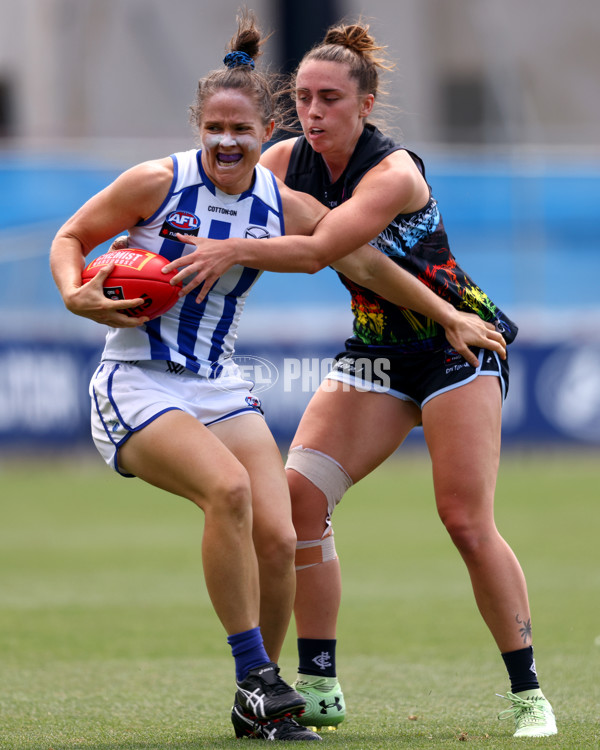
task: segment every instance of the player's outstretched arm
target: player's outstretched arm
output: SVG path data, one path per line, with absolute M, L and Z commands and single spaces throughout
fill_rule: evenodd
M 355 282 L 375 292 L 392 303 L 418 312 L 434 320 L 444 327 L 448 341 L 469 363 L 476 367 L 479 362 L 469 347 L 481 347 L 498 352 L 502 359 L 506 359 L 506 344 L 504 339 L 491 323 L 487 323 L 474 313 L 458 311 L 448 302 L 436 294 L 423 283 L 371 246 L 364 246 L 333 264 L 333 267 Z
M 278 180 L 285 217 L 286 235 L 267 239 L 254 239 L 232 238 L 225 240 L 210 240 L 179 235 L 182 241 L 196 246 L 194 250 L 165 267 L 165 272 L 181 269 L 171 283 L 186 283 L 181 294 L 187 294 L 203 283 L 203 288 L 196 298 L 198 302 L 221 274 L 233 265 L 238 264 L 265 271 L 314 273 L 342 258 L 370 241 L 400 213 L 417 190 L 425 185 L 415 168 L 393 162 L 392 166 L 385 164 L 390 156 L 364 177 L 351 198 L 330 211 L 311 196 L 289 188 Z
M 330 261 L 353 249 L 352 245 L 340 248 L 323 240 L 313 241 L 311 235 L 321 220 L 329 213 L 328 209 L 310 195 L 293 190 L 278 182 L 282 201 L 286 236 L 267 239 L 232 238 L 223 240 L 208 239 L 179 234 L 178 238 L 184 243 L 195 246 L 193 250 L 168 264 L 164 269 L 165 273 L 179 269 L 179 273 L 172 279 L 171 284 L 184 283 L 180 296 L 187 294 L 202 284 L 196 298 L 199 303 L 218 278 L 232 266 L 238 264 L 261 270 L 276 272 L 313 273 L 328 265 Z M 329 246 L 329 253 L 323 250 Z

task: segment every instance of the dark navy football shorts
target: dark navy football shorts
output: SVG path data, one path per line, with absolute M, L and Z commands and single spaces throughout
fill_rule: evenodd
M 359 343 L 354 339 L 347 339 L 345 351 L 338 354 L 326 379 L 342 382 L 360 391 L 381 392 L 412 402 L 421 408 L 430 400 L 436 396 L 464 385 L 481 376 L 493 376 L 499 378 L 503 401 L 508 393 L 509 369 L 507 360 L 501 360 L 497 352 L 473 347 L 472 350 L 479 359 L 479 366 L 475 368 L 450 346 L 432 351 L 413 353 L 401 353 L 389 347 L 368 347 Z

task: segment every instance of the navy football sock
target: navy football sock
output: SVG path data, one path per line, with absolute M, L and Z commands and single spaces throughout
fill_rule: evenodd
M 299 662 L 298 672 L 303 674 L 316 675 L 330 677 L 336 677 L 336 639 L 313 639 L 299 638 L 297 642 L 298 646 Z
M 535 666 L 535 661 L 533 653 L 533 647 L 531 646 L 511 652 L 502 653 L 502 657 L 506 666 L 511 684 L 511 692 L 516 693 L 539 688 L 539 684 Z

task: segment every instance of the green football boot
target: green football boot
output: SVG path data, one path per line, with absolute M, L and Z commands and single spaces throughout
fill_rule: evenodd
M 302 674 L 298 674 L 297 678 L 293 684 L 294 689 L 307 701 L 304 713 L 296 717 L 297 722 L 305 726 L 319 730 L 323 728 L 333 730 L 345 719 L 346 712 L 344 698 L 340 685 L 336 677 L 324 677 Z
M 497 696 L 511 702 L 511 707 L 503 711 L 498 716 L 499 720 L 513 718 L 515 722 L 515 728 L 514 737 L 543 737 L 557 734 L 557 728 L 554 713 L 550 704 L 539 689 L 520 692 L 516 694 L 509 692 L 504 696 Z

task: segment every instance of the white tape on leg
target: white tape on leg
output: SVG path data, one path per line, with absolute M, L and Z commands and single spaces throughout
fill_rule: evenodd
M 289 451 L 285 469 L 292 469 L 305 477 L 321 491 L 326 497 L 328 509 L 328 519 L 330 519 L 333 511 L 353 482 L 349 475 L 335 459 L 319 451 L 298 446 Z
M 296 571 L 301 570 L 321 564 L 328 561 L 337 559 L 332 529 L 328 528 L 323 538 L 319 540 L 305 541 L 298 541 L 296 552 Z

